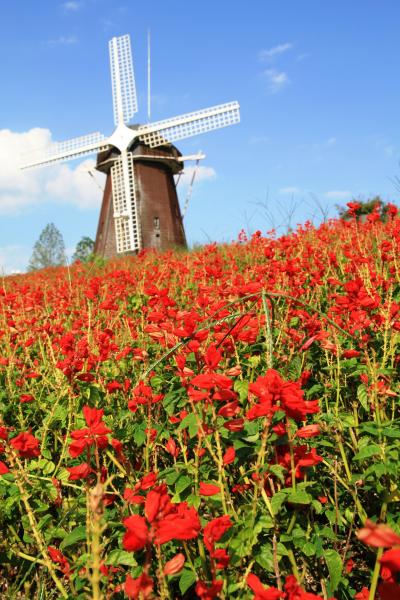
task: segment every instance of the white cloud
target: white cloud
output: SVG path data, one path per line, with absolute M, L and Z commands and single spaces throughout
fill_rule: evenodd
M 329 199 L 340 200 L 344 200 L 348 199 L 350 201 L 353 196 L 352 192 L 347 190 L 333 190 L 325 193 L 324 194 L 325 197 Z
M 290 186 L 282 188 L 281 188 L 278 190 L 279 194 L 295 194 L 300 193 L 300 189 L 295 186 Z
M 71 0 L 63 3 L 62 6 L 65 12 L 75 12 L 79 10 L 81 8 L 82 4 L 81 2 Z
M 72 45 L 77 43 L 78 41 L 77 37 L 73 35 L 68 35 L 70 36 L 61 36 L 57 38 L 49 40 L 48 44 L 52 46 L 57 45 Z
M 205 166 L 201 165 L 197 167 L 193 165 L 185 167 L 183 172 L 180 178 L 178 187 L 185 187 L 190 184 L 193 176 L 194 171 L 196 171 L 194 185 L 199 182 L 217 178 L 216 177 L 216 173 L 213 167 Z
M 280 44 L 276 46 L 266 50 L 262 50 L 259 54 L 260 60 L 265 61 L 270 61 L 276 57 L 292 49 L 293 44 L 288 42 L 286 43 Z
M 336 144 L 337 140 L 337 138 L 336 137 L 333 137 L 329 138 L 326 142 L 326 146 L 330 147 Z
M 263 73 L 267 81 L 268 85 L 268 89 L 270 93 L 276 93 L 286 87 L 290 82 L 288 75 L 283 71 L 279 71 L 275 69 L 268 69 Z
M 32 252 L 32 248 L 26 246 L 15 244 L 12 245 L 0 246 L 0 276 L 5 274 L 20 273 L 26 271 Z
M 51 199 L 64 203 L 73 205 L 82 210 L 100 207 L 101 198 L 102 192 L 93 180 L 93 176 L 102 189 L 104 182 L 104 175 L 96 171 L 92 177 L 88 171 L 93 169 L 95 165 L 95 159 L 86 159 L 73 170 L 66 164 L 59 165 L 54 176 L 48 180 L 45 186 L 46 195 Z
M 23 154 L 33 150 L 47 146 L 51 141 L 51 133 L 48 129 L 34 128 L 26 132 L 19 133 L 5 129 L 0 131 L 0 163 L 2 167 L 0 171 L 0 215 L 15 216 L 38 205 L 56 201 L 72 205 L 83 210 L 100 206 L 101 193 L 96 184 L 87 172 L 87 168 L 94 166 L 94 159 L 89 159 L 74 167 L 64 164 L 44 168 L 20 171 L 20 165 Z M 96 172 L 95 176 L 102 186 L 104 176 Z

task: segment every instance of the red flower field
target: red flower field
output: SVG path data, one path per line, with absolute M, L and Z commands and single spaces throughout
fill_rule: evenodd
M 400 220 L 392 209 L 385 223 L 371 215 L 365 222 L 333 220 L 316 228 L 308 223 L 284 237 L 254 235 L 227 246 L 210 245 L 190 252 L 147 253 L 103 264 L 93 263 L 3 279 L 0 289 L 0 596 L 5 598 L 188 599 L 392 599 L 400 598 L 399 384 L 400 356 Z

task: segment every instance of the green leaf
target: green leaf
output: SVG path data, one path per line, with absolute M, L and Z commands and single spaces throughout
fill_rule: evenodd
M 63 540 L 60 545 L 60 549 L 63 550 L 68 547 L 76 543 L 81 541 L 86 540 L 86 526 L 78 526 L 71 531 Z
M 360 429 L 362 432 L 366 432 L 371 434 L 372 435 L 378 436 L 379 435 L 381 430 L 375 422 L 367 422 L 361 424 Z
M 62 482 L 65 482 L 69 480 L 69 475 L 70 475 L 69 471 L 65 468 L 62 468 L 57 472 L 56 477 L 57 479 Z
M 131 566 L 132 567 L 136 566 L 137 564 L 132 552 L 128 552 L 117 548 L 111 551 L 106 560 L 105 564 L 114 566 L 119 565 Z
M 358 386 L 357 391 L 357 397 L 365 411 L 368 411 L 369 409 L 368 393 L 365 385 L 363 384 L 362 384 Z
M 174 484 L 179 477 L 180 475 L 179 471 L 178 471 L 175 469 L 174 469 L 165 476 L 165 480 L 168 486 L 170 486 Z
M 378 480 L 382 477 L 388 474 L 388 469 L 386 464 L 382 463 L 377 463 L 373 464 L 364 471 L 364 476 L 367 480 L 372 474 L 374 480 Z
M 48 523 L 52 521 L 52 515 L 50 514 L 45 514 L 40 520 L 38 524 L 38 530 L 42 530 Z
M 265 570 L 268 572 L 273 572 L 274 568 L 273 553 L 269 545 L 263 545 L 260 549 L 260 551 L 255 557 L 256 562 Z
M 318 532 L 318 537 L 321 537 L 332 540 L 336 540 L 337 538 L 332 528 L 325 526 Z
M 145 444 L 147 438 L 146 434 L 144 430 L 144 427 L 140 426 L 140 427 L 135 428 L 134 434 L 133 436 L 135 443 L 137 446 L 141 446 Z
M 234 386 L 234 391 L 238 393 L 239 395 L 240 400 L 243 401 L 247 399 L 249 382 L 245 380 L 241 380 L 239 379 L 235 381 Z
M 166 394 L 165 395 L 163 401 L 162 401 L 164 409 L 169 416 L 173 415 L 175 410 L 175 405 L 178 399 L 178 396 L 175 391 L 171 391 Z
M 92 384 L 89 389 L 89 399 L 92 404 L 93 402 L 93 405 L 97 405 L 101 400 L 101 396 L 102 396 L 99 386 Z
M 55 468 L 55 464 L 51 461 L 43 459 L 45 460 L 45 464 L 40 465 L 42 469 L 43 475 L 49 475 L 53 472 Z
M 190 486 L 191 486 L 193 482 L 191 478 L 185 475 L 181 475 L 177 480 L 175 484 L 175 493 L 179 494 Z
M 271 505 L 274 516 L 278 514 L 282 506 L 286 499 L 287 495 L 287 493 L 283 491 L 280 491 L 273 495 L 272 499 L 271 500 Z
M 184 595 L 189 588 L 194 584 L 196 580 L 196 576 L 194 574 L 192 570 L 185 569 L 182 573 L 179 580 L 179 586 L 181 594 Z
M 199 427 L 198 424 L 196 415 L 194 413 L 190 413 L 192 414 L 187 415 L 181 422 L 178 429 L 180 431 L 184 429 L 188 428 L 189 432 L 189 436 L 192 438 L 196 435 Z
M 329 588 L 329 594 L 333 594 L 338 587 L 341 577 L 343 566 L 342 561 L 340 555 L 336 551 L 332 549 L 325 550 L 324 557 L 328 568 L 330 579 L 328 584 Z
M 154 375 L 151 379 L 151 386 L 154 388 L 156 388 L 162 385 L 163 383 L 163 378 L 159 375 Z
M 316 552 L 316 548 L 315 548 L 314 544 L 310 543 L 311 542 L 306 542 L 302 547 L 302 551 L 306 556 L 311 557 L 309 556 L 314 556 Z
M 269 514 L 265 514 L 260 516 L 257 522 L 257 525 L 262 529 L 266 529 L 266 530 L 270 529 L 274 527 L 274 522 L 272 518 Z
M 387 437 L 394 438 L 400 438 L 400 430 L 390 427 L 384 427 L 382 430 L 383 435 Z
M 371 444 L 367 446 L 366 446 L 359 451 L 354 457 L 353 460 L 363 460 L 371 457 L 380 454 L 381 450 L 379 446 L 375 444 Z
M 201 503 L 201 498 L 196 494 L 191 494 L 185 498 L 185 501 L 189 504 L 187 505 L 192 506 L 198 509 Z
M 278 478 L 281 483 L 284 484 L 285 480 L 284 475 L 285 469 L 283 466 L 279 465 L 271 465 L 267 467 L 269 471 Z
M 301 490 L 291 492 L 288 496 L 287 501 L 290 503 L 303 505 L 307 505 L 311 503 L 312 499 L 311 495 L 309 494 L 305 491 Z

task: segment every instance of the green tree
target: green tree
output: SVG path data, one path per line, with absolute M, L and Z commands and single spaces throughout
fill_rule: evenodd
M 84 262 L 90 261 L 93 257 L 94 247 L 95 243 L 89 236 L 83 236 L 76 246 L 75 252 L 72 257 L 72 261 L 74 262 L 78 260 Z
M 61 233 L 53 223 L 49 223 L 42 231 L 38 240 L 34 245 L 32 255 L 28 267 L 28 271 L 33 271 L 47 267 L 65 265 L 66 261 L 65 248 L 65 244 Z

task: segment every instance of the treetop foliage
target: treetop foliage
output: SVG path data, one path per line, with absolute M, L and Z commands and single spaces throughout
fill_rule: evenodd
M 51 266 L 58 266 L 65 265 L 66 261 L 65 246 L 62 234 L 53 223 L 48 223 L 42 231 L 37 242 L 35 243 L 30 261 L 28 267 L 28 271 L 34 271 Z

